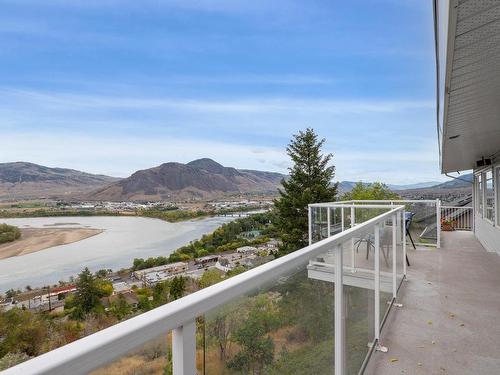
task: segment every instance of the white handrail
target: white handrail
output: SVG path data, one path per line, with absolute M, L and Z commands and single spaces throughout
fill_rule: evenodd
M 434 246 L 439 248 L 441 243 L 441 202 L 439 199 L 431 200 L 417 200 L 395 199 L 393 200 L 355 200 L 331 202 L 315 203 L 309 205 L 309 211 L 313 208 L 318 208 L 318 209 L 330 207 L 330 208 L 347 207 L 351 207 L 365 209 L 390 207 L 395 204 L 400 205 L 404 205 L 408 204 L 410 205 L 423 204 L 427 206 L 433 206 L 433 215 L 435 215 L 435 222 L 429 227 L 433 230 L 435 225 L 436 235 L 435 243 L 424 241 L 417 242 L 418 245 L 427 246 Z M 310 235 L 312 230 L 310 221 L 309 225 Z
M 98 368 L 160 336 L 191 322 L 198 317 L 224 304 L 237 297 L 263 286 L 287 272 L 298 270 L 306 265 L 310 259 L 331 249 L 339 250 L 342 243 L 391 218 L 394 214 L 403 212 L 404 206 L 394 205 L 386 212 L 335 235 L 238 275 L 130 319 L 27 361 L 4 371 L 1 375 L 28 375 L 32 374 L 49 375 L 82 375 Z M 376 209 L 382 207 L 374 205 Z
M 347 205 L 359 203 L 372 202 L 369 204 L 386 203 L 384 204 L 399 203 L 403 204 L 408 203 L 430 203 L 435 204 L 437 200 L 413 200 L 397 199 L 392 200 L 357 200 L 341 201 L 327 202 L 310 204 L 309 207 L 327 207 L 333 205 Z M 357 204 L 356 207 L 360 207 Z M 365 205 L 368 206 L 370 205 Z
M 473 210 L 472 206 L 441 206 L 441 216 L 445 221 L 449 221 L 453 229 L 462 230 L 473 230 Z

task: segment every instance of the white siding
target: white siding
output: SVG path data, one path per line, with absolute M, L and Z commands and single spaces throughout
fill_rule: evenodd
M 487 251 L 500 253 L 500 229 L 494 226 L 489 222 L 475 215 L 475 234 L 478 239 L 483 246 Z
M 500 253 L 500 228 L 498 225 L 499 221 L 498 214 L 500 211 L 498 205 L 498 198 L 495 202 L 495 222 L 486 219 L 485 185 L 484 174 L 483 175 L 483 181 L 482 186 L 483 190 L 483 194 L 478 194 L 478 184 L 474 183 L 473 188 L 474 208 L 474 229 L 475 235 L 480 242 L 487 251 Z M 495 168 L 499 166 L 499 163 L 494 166 L 475 171 L 474 172 L 477 179 L 477 174 L 484 172 L 488 169 L 495 172 Z M 498 182 L 495 178 L 497 176 L 494 172 L 494 182 L 495 196 L 498 197 L 499 191 L 499 186 Z M 478 199 L 482 197 L 482 205 L 479 204 Z M 481 210 L 482 212 L 477 212 Z

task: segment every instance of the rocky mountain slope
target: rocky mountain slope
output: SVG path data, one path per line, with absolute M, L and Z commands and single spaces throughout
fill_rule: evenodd
M 284 176 L 278 173 L 249 170 L 241 170 L 224 166 L 208 158 L 195 160 L 186 164 L 171 162 L 152 168 L 138 171 L 127 178 L 95 191 L 88 195 L 88 199 L 112 201 L 137 200 L 146 200 L 150 201 L 157 200 L 202 199 L 219 197 L 230 194 L 261 193 L 276 192 L 281 180 Z
M 31 199 L 50 198 L 69 198 L 90 192 L 97 189 L 115 182 L 120 179 L 103 175 L 96 175 L 71 169 L 59 168 L 52 168 L 31 163 L 25 162 L 14 162 L 10 163 L 0 163 L 0 200 L 7 200 Z

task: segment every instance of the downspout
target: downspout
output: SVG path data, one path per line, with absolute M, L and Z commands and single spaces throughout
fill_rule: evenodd
M 440 72 L 439 49 L 439 44 L 438 13 L 438 0 L 433 0 L 433 10 L 434 30 L 435 52 L 436 76 L 436 122 L 438 145 L 438 149 L 440 161 L 441 164 L 441 143 L 440 120 Z

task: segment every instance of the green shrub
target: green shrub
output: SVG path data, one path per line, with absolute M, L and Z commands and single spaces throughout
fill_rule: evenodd
M 0 224 L 0 244 L 14 241 L 20 238 L 21 236 L 21 232 L 19 228 L 15 226 L 13 226 L 6 224 Z

